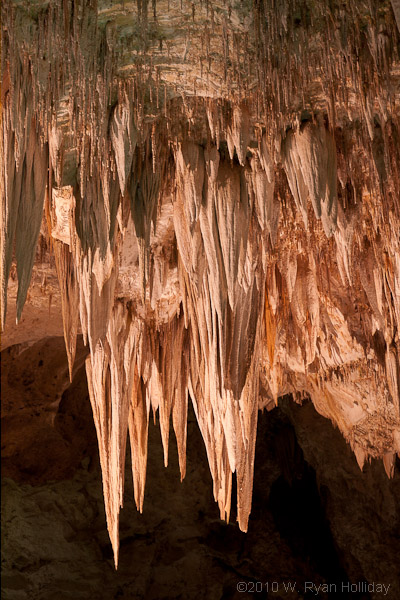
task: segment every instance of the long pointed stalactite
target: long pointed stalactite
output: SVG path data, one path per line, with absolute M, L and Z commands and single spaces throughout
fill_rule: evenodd
M 143 36 L 125 47 L 117 17 L 104 20 L 104 8 L 93 1 L 53 0 L 31 11 L 9 0 L 2 7 L 2 323 L 4 328 L 8 280 L 12 261 L 16 260 L 18 280 L 17 314 L 20 318 L 28 289 L 39 232 L 52 244 L 61 292 L 66 349 L 71 374 L 79 327 L 90 350 L 86 370 L 100 453 L 107 523 L 117 565 L 127 437 L 131 446 L 135 504 L 143 511 L 149 419 L 158 412 L 166 466 L 171 420 L 177 444 L 182 479 L 185 475 L 187 412 L 191 400 L 203 438 L 221 517 L 229 520 L 233 473 L 237 481 L 237 516 L 240 528 L 246 532 L 250 512 L 258 409 L 271 409 L 282 395 L 291 393 L 297 400 L 309 396 L 320 413 L 333 421 L 349 442 L 360 465 L 370 458 L 381 458 L 390 477 L 400 445 L 400 147 L 399 34 L 396 27 L 397 3 L 318 3 L 314 15 L 301 0 L 276 3 L 256 0 L 246 15 L 222 9 L 216 14 L 206 2 L 193 15 L 193 32 L 203 51 L 191 67 L 202 93 L 196 93 L 187 74 L 182 89 L 173 86 L 160 66 L 159 41 L 152 38 L 147 2 L 139 2 L 134 18 L 143 25 Z M 224 32 L 222 48 L 210 53 L 211 25 Z M 242 24 L 252 25 L 244 44 L 254 63 L 246 59 L 238 39 Z M 312 20 L 317 32 L 315 46 L 306 42 Z M 157 18 L 162 19 L 164 3 L 157 1 Z M 187 38 L 182 65 L 191 48 Z M 213 72 L 217 87 L 207 86 Z M 130 60 L 131 72 L 121 72 Z

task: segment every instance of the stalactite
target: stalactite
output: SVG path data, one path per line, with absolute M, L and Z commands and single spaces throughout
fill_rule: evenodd
M 61 291 L 64 331 L 70 374 L 73 368 L 78 322 L 90 351 L 85 365 L 98 440 L 107 520 L 116 565 L 118 561 L 118 523 L 123 497 L 126 444 L 129 433 L 136 507 L 143 511 L 150 411 L 158 414 L 166 465 L 168 461 L 171 419 L 177 443 L 181 478 L 185 477 L 188 400 L 190 396 L 204 441 L 221 517 L 230 520 L 232 476 L 236 472 L 239 528 L 246 531 L 250 511 L 258 408 L 274 405 L 284 393 L 311 398 L 319 412 L 334 421 L 351 445 L 361 468 L 370 457 L 381 457 L 389 477 L 393 474 L 394 454 L 400 453 L 399 352 L 400 310 L 400 277 L 399 132 L 398 99 L 392 90 L 397 34 L 388 2 L 381 9 L 319 2 L 313 15 L 295 0 L 281 2 L 257 1 L 247 17 L 252 24 L 245 41 L 256 65 L 246 80 L 235 7 L 215 12 L 210 4 L 197 7 L 193 19 L 204 39 L 204 64 L 209 63 L 206 91 L 194 98 L 192 82 L 199 76 L 190 51 L 185 58 L 185 81 L 167 79 L 181 48 L 168 45 L 168 68 L 157 62 L 147 0 L 138 0 L 136 17 L 141 29 L 131 70 L 124 71 L 128 50 L 116 41 L 122 32 L 113 21 L 100 25 L 95 3 L 61 1 L 47 4 L 38 15 L 13 3 L 5 16 L 2 100 L 2 212 L 2 322 L 4 327 L 7 285 L 14 250 L 19 283 L 17 317 L 21 316 L 34 261 L 44 202 Z M 310 38 L 311 20 L 316 28 L 315 40 Z
M 286 137 L 284 147 L 285 167 L 290 187 L 298 208 L 302 211 L 304 222 L 307 227 L 307 197 L 310 197 L 317 218 L 321 218 L 325 233 L 329 236 L 335 231 L 337 219 L 336 162 L 336 151 L 334 139 L 322 123 L 315 125 L 307 121 L 306 124 L 302 124 L 298 132 L 289 132 Z
M 111 139 L 115 155 L 118 175 L 119 179 L 121 194 L 124 195 L 128 178 L 131 170 L 134 152 L 136 147 L 137 139 L 137 135 L 133 121 L 133 108 L 129 103 L 127 98 L 123 104 L 118 104 L 115 108 L 113 113 L 111 129 Z
M 73 255 L 71 250 L 75 242 L 74 236 L 75 206 L 72 186 L 66 186 L 61 189 L 53 188 L 50 219 L 50 233 L 53 239 L 53 245 L 61 294 L 65 344 L 67 353 L 70 377 L 72 381 L 72 373 L 76 350 L 76 341 L 79 323 L 79 282 Z

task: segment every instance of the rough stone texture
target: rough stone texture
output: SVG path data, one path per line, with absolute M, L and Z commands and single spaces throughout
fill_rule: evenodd
M 299 445 L 304 453 L 304 458 L 317 474 L 317 482 L 326 517 L 329 522 L 338 552 L 342 559 L 342 564 L 351 581 L 360 578 L 360 569 L 367 581 L 391 581 L 390 597 L 396 598 L 400 592 L 400 579 L 396 562 L 389 557 L 384 558 L 389 547 L 397 555 L 400 550 L 400 479 L 397 467 L 393 480 L 388 479 L 383 464 L 375 460 L 365 466 L 361 474 L 349 448 L 341 438 L 339 432 L 331 427 L 329 422 L 316 413 L 311 403 L 307 402 L 301 407 L 295 405 L 287 398 L 282 403 L 282 408 L 294 427 Z
M 49 337 L 30 345 L 20 344 L 9 347 L 2 352 L 1 384 L 2 388 L 2 458 L 3 474 L 23 482 L 27 481 L 36 485 L 49 480 L 65 479 L 73 474 L 87 452 L 93 452 L 94 431 L 88 398 L 84 362 L 87 351 L 80 340 L 72 381 L 69 381 L 68 367 L 65 361 L 65 348 L 62 337 L 54 338 Z M 86 441 L 83 432 L 92 434 Z
M 396 2 L 305 2 L 301 0 L 191 3 L 178 0 L 114 4 L 63 0 L 27 4 L 9 0 L 2 4 L 2 223 L 1 256 L 2 324 L 7 346 L 60 333 L 60 311 L 71 379 L 80 360 L 76 342 L 80 330 L 89 353 L 84 362 L 99 448 L 107 522 L 117 565 L 127 439 L 130 435 L 135 504 L 143 505 L 150 412 L 158 413 L 165 465 L 168 461 L 170 419 L 175 433 L 181 478 L 185 475 L 188 401 L 190 397 L 204 442 L 220 517 L 229 519 L 235 472 L 238 526 L 246 531 L 251 507 L 258 411 L 272 408 L 283 394 L 310 398 L 318 412 L 332 421 L 351 445 L 360 468 L 371 458 L 382 460 L 388 477 L 392 477 L 400 447 L 400 190 L 399 37 Z M 6 322 L 8 280 L 11 272 L 10 295 L 16 299 L 15 315 L 19 322 L 27 303 L 23 334 Z M 61 295 L 55 294 L 56 320 L 49 319 L 56 275 Z
M 304 582 L 311 581 L 318 585 L 364 582 L 380 582 L 391 585 L 387 598 L 395 600 L 399 592 L 398 569 L 394 558 L 399 552 L 400 518 L 398 500 L 400 480 L 397 471 L 393 479 L 388 479 L 381 463 L 374 461 L 361 472 L 351 450 L 329 421 L 318 415 L 309 401 L 298 407 L 289 397 L 283 400 L 280 407 L 260 415 L 257 435 L 253 507 L 247 534 L 241 533 L 235 524 L 236 511 L 233 506 L 230 525 L 221 521 L 212 497 L 212 486 L 203 444 L 193 410 L 189 410 L 186 478 L 180 483 L 178 453 L 172 444 L 168 469 L 164 469 L 163 450 L 158 427 L 149 424 L 148 482 L 143 514 L 136 512 L 132 503 L 133 488 L 127 475 L 120 524 L 121 551 L 118 572 L 114 568 L 112 548 L 108 538 L 102 492 L 99 458 L 86 384 L 80 368 L 62 395 L 54 418 L 49 423 L 47 387 L 42 385 L 42 369 L 54 368 L 55 360 L 63 369 L 64 385 L 68 385 L 68 364 L 60 338 L 51 338 L 22 352 L 4 351 L 16 374 L 23 371 L 26 375 L 17 388 L 31 398 L 36 388 L 36 426 L 27 431 L 26 419 L 8 420 L 9 405 L 4 406 L 3 424 L 8 435 L 2 439 L 5 458 L 2 485 L 2 593 L 5 600 L 21 600 L 141 598 L 186 598 L 237 599 L 254 595 L 236 592 L 237 583 L 278 582 L 279 592 L 269 596 L 284 599 L 314 598 L 316 593 L 303 594 Z M 296 582 L 297 593 L 285 593 L 283 584 Z M 382 598 L 381 594 L 352 594 L 351 598 Z M 35 434 L 37 451 L 26 443 L 31 432 Z M 339 597 L 321 592 L 318 597 L 323 599 Z M 37 369 L 37 358 L 45 363 Z M 127 458 L 127 474 L 131 466 Z

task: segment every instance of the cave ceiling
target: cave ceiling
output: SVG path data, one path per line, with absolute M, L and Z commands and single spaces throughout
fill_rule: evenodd
M 40 1 L 5 0 L 2 4 L 1 170 L 2 222 L 1 257 L 2 347 L 33 342 L 50 335 L 64 335 L 71 377 L 74 369 L 77 336 L 81 334 L 90 351 L 85 364 L 100 453 L 107 524 L 117 564 L 119 514 L 123 498 L 125 454 L 129 435 L 135 502 L 141 512 L 144 502 L 149 418 L 158 411 L 166 466 L 171 424 L 175 435 L 182 479 L 185 475 L 188 401 L 192 403 L 204 442 L 221 518 L 229 519 L 233 473 L 236 477 L 238 527 L 246 531 L 250 512 L 258 410 L 272 408 L 288 393 L 298 402 L 310 397 L 317 411 L 335 424 L 352 448 L 361 469 L 366 460 L 381 458 L 390 478 L 400 446 L 400 7 L 399 1 L 235 0 Z

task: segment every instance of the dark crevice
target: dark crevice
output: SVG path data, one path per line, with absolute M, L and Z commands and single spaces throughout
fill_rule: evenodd
M 326 514 L 325 509 L 330 492 L 326 485 L 319 487 L 315 470 L 305 459 L 303 452 L 297 440 L 294 428 L 277 407 L 273 412 L 280 413 L 275 416 L 276 426 L 272 442 L 274 454 L 282 474 L 271 485 L 267 508 L 271 511 L 275 525 L 281 536 L 289 546 L 295 557 L 300 557 L 310 565 L 310 571 L 316 573 L 331 586 L 333 591 L 327 591 L 325 598 L 335 598 L 343 587 L 351 583 L 341 561 L 339 552 L 336 546 Z M 350 597 L 367 600 L 371 597 L 369 593 L 353 592 Z M 359 588 L 363 590 L 363 581 L 359 581 Z

